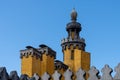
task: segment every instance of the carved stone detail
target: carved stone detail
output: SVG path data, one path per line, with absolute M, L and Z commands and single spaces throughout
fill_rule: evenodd
M 52 57 L 53 56 L 55 60 L 56 56 L 56 52 L 49 47 L 43 44 L 39 46 L 41 48 L 36 49 L 42 54 L 46 54 L 51 56 Z
M 112 75 L 111 77 L 111 73 L 113 70 L 108 66 L 110 65 L 105 65 L 104 68 L 102 68 L 101 72 L 103 73 L 101 79 L 99 80 L 113 80 Z
M 67 70 L 64 74 L 65 80 L 72 80 L 72 75 L 74 74 L 70 71 L 72 70 L 67 69 Z
M 99 71 L 95 68 L 97 67 L 92 66 L 90 70 L 88 71 L 89 75 L 89 76 L 88 80 L 99 80 L 98 77 L 98 75 Z
M 85 75 L 85 71 L 84 71 L 80 68 L 76 74 L 77 78 L 76 80 L 85 80 L 84 75 Z
M 16 71 L 11 71 L 9 77 L 9 79 L 14 80 L 19 80 L 19 77 Z
M 20 52 L 20 57 L 21 59 L 24 55 L 27 59 L 27 57 L 32 56 L 32 57 L 35 56 L 37 58 L 41 58 L 41 53 L 36 49 L 32 47 L 27 48 L 29 47 L 26 48 L 28 49 L 22 50 Z
M 99 72 L 94 66 L 92 67 L 91 68 L 88 72 L 86 72 L 81 69 L 80 69 L 75 73 L 75 77 L 76 78 L 72 79 L 73 74 L 71 70 L 67 69 L 63 74 L 62 76 L 59 72 L 58 74 L 58 71 L 55 71 L 53 75 L 51 75 L 53 79 L 51 80 L 61 80 L 61 77 L 65 77 L 62 79 L 67 80 L 85 80 L 87 79 L 83 76 L 87 73 L 89 74 L 89 78 L 86 80 L 120 80 L 120 62 L 115 68 L 115 70 L 114 70 L 116 73 L 113 79 L 112 75 L 111 77 L 112 69 L 107 65 L 106 65 L 102 68 L 101 73 L 102 71 L 102 76 L 99 75 L 98 77 L 98 74 Z M 46 71 L 44 75 L 40 77 L 36 74 L 35 74 L 30 78 L 29 79 L 28 75 L 24 74 L 21 75 L 19 79 L 19 76 L 18 76 L 16 71 L 11 71 L 9 76 L 8 74 L 5 67 L 0 67 L 0 80 L 50 80 L 50 76 Z
M 72 42 L 68 42 L 61 45 L 62 46 L 62 50 L 66 50 L 66 48 L 67 46 L 69 50 L 70 48 L 70 46 L 73 45 L 73 48 L 76 49 L 78 45 L 78 49 L 81 50 L 85 51 L 85 46 L 87 46 L 83 43 Z
M 53 80 L 60 80 L 61 76 L 60 72 L 59 74 L 58 71 L 55 71 L 53 75 L 52 74 Z
M 8 74 L 5 67 L 0 67 L 0 80 L 8 80 L 9 78 Z
M 40 76 L 39 78 L 38 74 L 35 73 L 33 76 L 35 79 L 36 80 L 40 80 Z
M 116 69 L 114 69 L 116 73 L 114 77 L 114 79 L 118 80 L 119 78 L 120 80 L 120 63 L 114 68 Z
M 20 77 L 20 80 L 29 80 L 29 79 L 28 75 L 24 74 L 23 73 Z
M 41 76 L 42 80 L 49 80 L 50 78 L 49 74 L 48 74 L 46 71 L 42 77 Z
M 55 63 L 55 70 L 59 70 L 63 69 L 64 71 L 68 69 L 68 66 L 66 65 L 62 62 L 58 60 L 56 60 Z

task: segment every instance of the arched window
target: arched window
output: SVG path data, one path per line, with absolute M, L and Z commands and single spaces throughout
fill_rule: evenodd
M 71 50 L 71 60 L 74 60 L 74 50 Z

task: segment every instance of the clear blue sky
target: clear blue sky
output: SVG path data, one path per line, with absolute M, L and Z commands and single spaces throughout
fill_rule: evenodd
M 65 29 L 68 22 L 70 22 L 70 14 L 73 8 L 75 7 L 75 8 L 78 13 L 78 22 L 82 23 L 82 28 L 81 37 L 85 38 L 87 46 L 86 47 L 86 51 L 91 53 L 91 65 L 93 65 L 100 69 L 106 64 L 109 64 L 113 69 L 120 61 L 120 0 L 0 0 L 0 66 L 4 66 L 7 68 L 8 72 L 14 70 L 18 70 L 16 71 L 20 73 L 21 62 L 20 59 L 20 52 L 18 52 L 22 49 L 25 49 L 25 46 L 30 45 L 34 47 L 38 47 L 39 45 L 44 43 L 45 44 L 49 46 L 54 50 L 57 52 L 57 59 L 61 60 L 62 62 L 63 58 L 62 51 L 60 44 L 61 44 L 61 39 L 67 37 L 67 33 Z

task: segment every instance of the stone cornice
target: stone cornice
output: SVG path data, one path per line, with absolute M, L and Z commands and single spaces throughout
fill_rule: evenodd
M 20 58 L 26 57 L 26 58 L 30 56 L 33 56 L 31 57 L 36 56 L 36 58 L 41 58 L 42 56 L 40 52 L 34 48 L 30 47 L 32 48 L 28 48 L 24 50 L 20 50 Z
M 55 63 L 55 70 L 59 70 L 63 69 L 64 71 L 68 69 L 68 66 L 66 65 L 62 62 L 58 60 L 56 60 Z
M 49 55 L 54 57 L 55 59 L 56 57 L 56 52 L 49 47 L 45 45 L 43 45 L 43 44 L 39 46 L 41 47 L 37 49 L 40 53 Z
M 78 37 L 78 39 L 74 39 L 74 40 L 66 38 L 67 39 L 63 39 L 61 42 L 62 50 L 65 50 L 67 45 L 68 49 L 69 49 L 71 45 L 72 45 L 75 50 L 76 46 L 78 46 L 78 49 L 85 51 L 85 45 L 86 47 L 85 40 L 83 38 L 79 39 Z

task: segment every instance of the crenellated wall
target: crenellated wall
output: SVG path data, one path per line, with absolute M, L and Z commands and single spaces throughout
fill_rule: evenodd
M 5 67 L 0 67 L 0 80 L 50 80 L 48 79 L 55 80 L 61 80 L 61 77 L 64 77 L 64 80 L 120 80 L 120 63 L 114 68 L 115 74 L 113 77 L 111 74 L 113 71 L 113 69 L 108 66 L 110 65 L 105 65 L 102 69 L 101 71 L 102 75 L 99 74 L 100 71 L 95 68 L 97 67 L 92 66 L 88 72 L 83 71 L 85 70 L 79 69 L 76 73 L 72 74 L 74 73 L 72 71 L 68 69 L 62 74 L 58 73 L 60 72 L 56 70 L 52 75 L 50 75 L 46 72 L 40 77 L 41 76 L 37 76 L 39 75 L 35 73 L 34 74 L 32 77 L 28 77 L 28 75 L 24 74 L 23 74 L 19 77 L 16 71 L 11 71 L 9 76 L 9 74 L 8 74 Z M 88 79 L 84 79 L 86 78 L 84 77 L 87 72 L 89 75 Z M 73 76 L 74 74 L 75 78 L 73 79 L 72 75 Z

